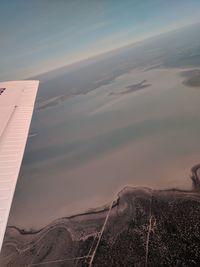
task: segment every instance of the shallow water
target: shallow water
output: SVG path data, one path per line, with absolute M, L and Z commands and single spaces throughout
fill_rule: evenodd
M 189 177 L 190 166 L 200 161 L 200 148 L 199 143 L 200 131 L 199 106 L 200 92 L 197 88 L 187 87 L 182 83 L 184 78 L 180 76 L 181 69 L 157 69 L 146 71 L 138 69 L 117 78 L 113 83 L 103 86 L 84 95 L 74 96 L 54 107 L 36 111 L 32 122 L 31 131 L 38 134 L 29 139 L 10 217 L 9 224 L 15 224 L 26 228 L 33 227 L 40 227 L 54 219 L 100 206 L 110 201 L 125 185 L 138 186 L 146 186 L 156 188 L 169 188 L 173 187 L 190 188 L 191 184 Z M 151 85 L 138 91 L 121 95 L 108 95 L 113 92 L 122 92 L 127 86 L 138 83 L 144 80 Z

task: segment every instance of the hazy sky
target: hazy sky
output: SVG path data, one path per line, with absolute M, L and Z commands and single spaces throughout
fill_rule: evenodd
M 25 78 L 63 66 L 89 57 L 127 44 L 150 36 L 199 21 L 200 0 L 108 0 L 6 0 L 0 0 L 0 80 Z

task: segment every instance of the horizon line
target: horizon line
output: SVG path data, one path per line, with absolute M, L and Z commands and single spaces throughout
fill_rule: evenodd
M 83 63 L 83 62 L 92 60 L 99 57 L 103 56 L 107 54 L 115 53 L 117 51 L 121 49 L 124 49 L 138 44 L 148 40 L 162 35 L 189 27 L 195 25 L 200 24 L 200 21 L 196 22 L 193 22 L 180 27 L 177 27 L 173 29 L 168 30 L 151 35 L 147 37 L 142 38 L 134 42 L 131 42 L 124 45 L 120 46 L 116 48 L 110 49 L 106 51 L 95 54 L 88 57 L 83 58 L 79 60 L 75 60 L 75 61 L 68 64 L 62 65 L 58 67 L 50 69 L 50 70 L 38 73 L 39 74 L 32 75 L 23 79 L 33 79 L 34 77 L 38 77 L 38 76 L 47 74 L 63 68 L 72 67 L 77 64 Z

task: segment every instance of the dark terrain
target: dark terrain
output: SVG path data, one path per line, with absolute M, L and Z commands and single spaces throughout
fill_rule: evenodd
M 146 84 L 146 82 L 148 81 L 144 80 L 140 82 L 135 84 L 130 85 L 126 87 L 128 89 L 118 92 L 119 93 L 113 92 L 109 93 L 109 96 L 118 96 L 127 94 L 135 92 L 141 90 L 150 86 L 152 85 L 150 84 Z
M 76 267 L 87 266 L 103 267 L 140 266 L 200 266 L 200 197 L 199 190 L 200 186 L 199 177 L 199 170 L 200 166 L 196 165 L 192 169 L 193 190 L 189 191 L 183 191 L 175 189 L 167 190 L 154 190 L 147 188 L 138 188 L 126 187 L 119 193 L 117 197 L 110 205 L 103 208 L 86 212 L 86 213 L 59 219 L 53 222 L 42 229 L 37 231 L 26 231 L 13 226 L 8 226 L 0 259 L 0 266 L 4 267 L 33 266 Z
M 200 87 L 200 70 L 198 69 L 193 69 L 195 70 L 184 71 L 182 72 L 182 76 L 186 78 L 184 82 L 185 85 L 192 87 Z

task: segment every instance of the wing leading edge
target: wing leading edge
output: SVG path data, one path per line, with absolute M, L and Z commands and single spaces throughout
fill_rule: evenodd
M 11 81 L 9 82 L 1 82 L 0 85 L 0 250 L 1 250 L 10 210 L 20 168 L 24 152 L 27 139 L 34 106 L 36 96 L 38 88 L 39 81 Z

